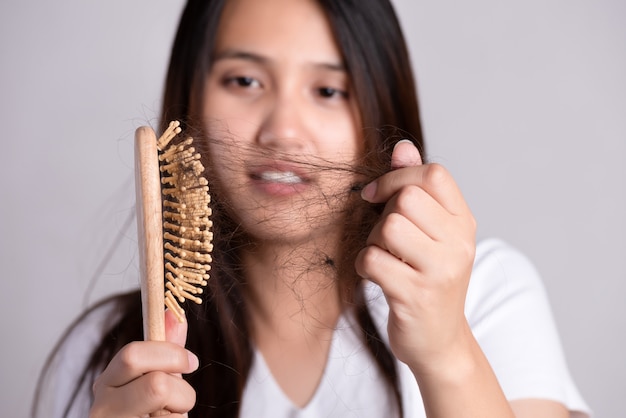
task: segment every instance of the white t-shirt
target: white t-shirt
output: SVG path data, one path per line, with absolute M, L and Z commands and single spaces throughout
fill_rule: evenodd
M 580 395 L 569 374 L 544 288 L 536 271 L 523 255 L 499 240 L 485 240 L 477 246 L 476 258 L 466 300 L 466 316 L 476 338 L 489 361 L 508 399 L 537 398 L 557 401 L 567 406 L 571 418 L 590 417 L 589 409 Z M 340 319 L 332 339 L 328 361 L 320 383 L 313 397 L 304 408 L 297 408 L 283 392 L 272 376 L 261 354 L 257 350 L 243 395 L 240 418 L 270 417 L 274 418 L 369 417 L 373 418 L 397 416 L 394 397 L 361 339 L 361 332 L 353 315 L 347 312 Z M 93 348 L 103 334 L 104 318 L 109 322 L 114 314 L 110 307 L 104 306 L 93 313 L 71 334 L 56 360 L 58 365 L 53 384 L 55 388 L 43 401 L 51 404 L 44 408 L 47 417 L 62 417 L 59 407 L 65 404 L 76 382 L 76 373 L 81 370 Z M 408 418 L 426 418 L 419 389 L 414 377 L 406 365 L 397 362 L 404 414 Z M 383 338 L 387 341 L 387 328 L 388 306 L 379 287 L 371 283 L 366 283 L 366 296 L 371 314 Z M 81 402 L 70 416 L 86 416 L 87 402 Z

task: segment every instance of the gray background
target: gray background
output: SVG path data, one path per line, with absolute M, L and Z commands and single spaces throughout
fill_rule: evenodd
M 455 175 L 477 217 L 480 237 L 497 236 L 509 241 L 530 256 L 544 277 L 572 372 L 582 392 L 599 417 L 623 417 L 626 329 L 626 168 L 626 2 L 620 0 L 436 1 L 396 0 L 408 36 L 418 79 L 423 118 L 432 160 L 445 164 Z M 169 46 L 182 2 L 158 0 L 111 0 L 104 2 L 77 0 L 2 0 L 0 7 L 0 117 L 2 122 L 0 232 L 2 276 L 0 319 L 2 341 L 0 401 L 3 416 L 20 417 L 27 414 L 39 370 L 60 333 L 85 306 L 104 295 L 136 286 L 132 169 L 132 133 L 138 125 L 155 122 Z

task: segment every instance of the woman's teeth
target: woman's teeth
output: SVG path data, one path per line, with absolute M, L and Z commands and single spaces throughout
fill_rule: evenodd
M 292 172 L 286 171 L 288 172 L 276 171 L 267 171 L 260 174 L 260 179 L 264 181 L 289 184 L 301 183 L 302 179 L 299 176 Z

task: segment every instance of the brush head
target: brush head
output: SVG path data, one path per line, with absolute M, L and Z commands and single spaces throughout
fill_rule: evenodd
M 137 129 L 135 139 L 137 207 L 140 266 L 145 340 L 165 340 L 164 306 L 170 309 L 182 323 L 185 319 L 185 313 L 180 304 L 188 299 L 201 304 L 201 295 L 209 277 L 213 236 L 208 181 L 203 177 L 204 169 L 199 155 L 192 146 L 194 139 L 188 138 L 179 142 L 174 140 L 181 131 L 179 122 L 171 122 L 161 137 L 157 140 L 153 130 L 147 126 Z
M 194 140 L 190 137 L 177 144 L 171 142 L 181 131 L 179 122 L 171 122 L 157 142 L 163 199 L 163 224 L 165 284 L 166 289 L 164 299 L 165 305 L 177 316 L 180 321 L 184 321 L 184 312 L 180 304 L 187 299 L 199 304 L 203 300 L 197 295 L 201 295 L 209 277 L 213 237 L 208 181 L 203 176 L 205 169 L 200 161 L 201 157 L 192 145 Z

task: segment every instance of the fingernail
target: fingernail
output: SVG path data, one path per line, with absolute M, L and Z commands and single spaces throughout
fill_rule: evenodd
M 187 350 L 188 359 L 189 371 L 190 372 L 195 371 L 199 366 L 199 360 L 197 356 L 193 353 L 191 351 Z
M 374 197 L 376 193 L 377 187 L 377 181 L 374 181 L 368 184 L 362 189 L 361 194 L 362 199 L 367 200 L 365 201 L 371 202 Z
M 408 143 L 414 145 L 412 141 L 408 139 L 403 139 L 399 141 L 394 145 L 394 151 L 398 145 L 402 143 Z

